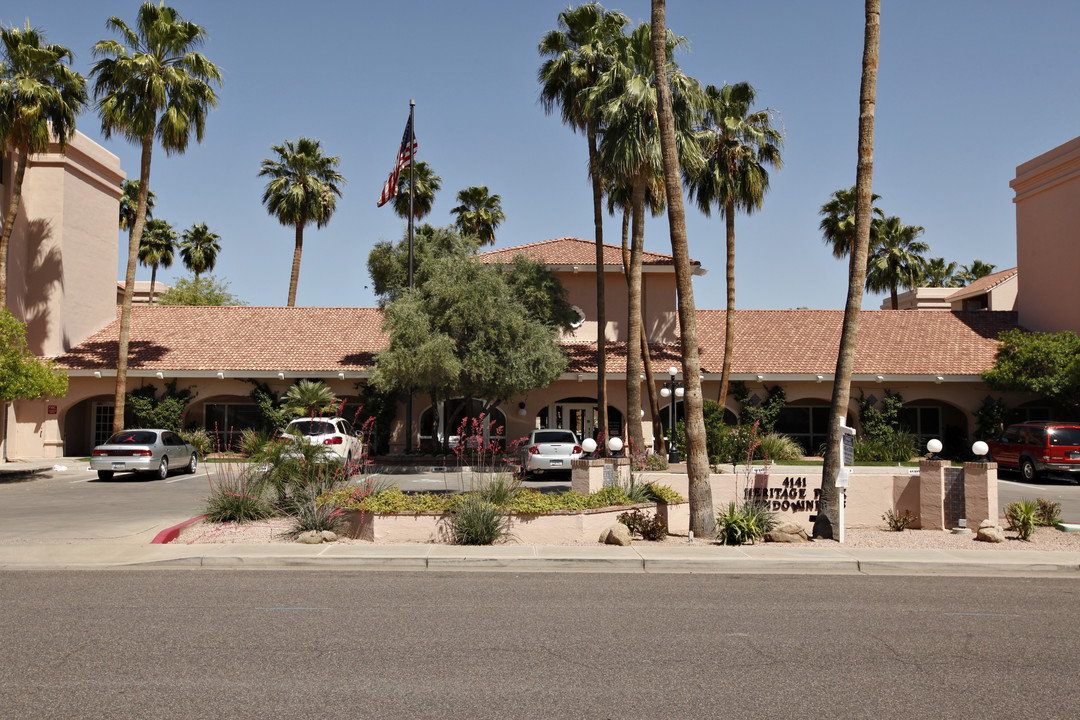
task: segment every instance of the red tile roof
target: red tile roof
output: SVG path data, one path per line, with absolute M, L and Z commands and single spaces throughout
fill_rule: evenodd
M 963 288 L 946 297 L 946 301 L 950 302 L 971 297 L 989 292 L 989 291 L 1017 275 L 1017 267 L 990 274 L 982 277 Z
M 376 352 L 386 346 L 386 336 L 381 332 L 382 312 L 376 308 L 132 306 L 129 369 L 157 370 L 354 371 L 371 367 Z M 117 366 L 119 307 L 116 320 L 57 359 L 61 367 L 72 369 L 111 369 Z
M 522 254 L 548 265 L 576 265 L 584 267 L 595 267 L 596 263 L 595 241 L 567 237 L 486 252 L 478 255 L 484 263 L 510 263 L 516 255 Z M 643 265 L 673 265 L 672 256 L 643 250 Z M 622 247 L 604 244 L 604 265 L 622 265 Z M 696 261 L 691 261 L 694 266 L 701 265 Z
M 133 306 L 130 370 L 338 372 L 368 370 L 387 341 L 381 330 L 382 314 L 378 308 L 194 307 Z M 858 374 L 975 375 L 993 366 L 997 335 L 1003 330 L 1017 327 L 1016 312 L 868 311 L 862 313 L 854 372 Z M 792 374 L 833 374 L 844 312 L 839 310 L 741 310 L 736 313 L 736 338 L 733 373 Z M 58 359 L 59 366 L 72 370 L 115 369 L 118 319 Z M 700 310 L 698 316 L 702 368 L 709 373 L 720 373 L 722 366 L 725 313 L 721 310 Z M 596 373 L 596 343 L 568 343 L 564 345 L 570 360 L 568 373 Z M 654 370 L 681 362 L 681 351 L 678 344 L 653 344 Z M 608 343 L 608 366 L 611 373 L 625 373 L 625 343 Z

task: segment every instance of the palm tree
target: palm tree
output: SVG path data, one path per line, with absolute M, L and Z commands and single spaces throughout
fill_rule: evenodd
M 94 92 L 105 139 L 117 133 L 141 147 L 139 187 L 135 217 L 131 229 L 119 334 L 118 362 L 114 401 L 114 432 L 123 428 L 130 331 L 131 305 L 139 243 L 146 222 L 152 153 L 156 137 L 167 154 L 184 153 L 193 134 L 197 142 L 202 142 L 207 112 L 218 102 L 210 83 L 221 84 L 221 73 L 217 67 L 196 50 L 206 39 L 205 29 L 185 19 L 173 8 L 146 1 L 139 9 L 134 31 L 117 17 L 110 18 L 105 25 L 120 36 L 121 40 L 101 40 L 93 46 L 94 55 L 100 58 L 91 71 L 95 77 Z
M 959 272 L 957 272 L 955 277 L 961 287 L 971 284 L 977 280 L 994 272 L 996 265 L 987 263 L 977 259 L 966 265 L 962 265 Z
M 409 171 L 400 173 L 397 192 L 393 199 L 394 212 L 401 218 L 408 218 L 410 205 L 410 177 L 414 174 L 416 191 L 412 201 L 413 218 L 417 220 L 421 219 L 429 214 L 432 208 L 435 196 L 442 186 L 442 177 L 435 175 L 428 162 L 416 162 Z
M 688 491 L 690 507 L 690 530 L 700 537 L 707 537 L 714 526 L 712 493 L 708 478 L 709 472 L 703 411 L 697 326 L 692 284 L 692 272 L 687 240 L 680 174 L 679 122 L 672 90 L 669 86 L 670 72 L 659 72 L 655 77 L 664 181 L 667 199 L 670 236 L 675 269 L 685 392 L 684 407 L 687 448 Z M 670 35 L 666 30 L 664 1 L 652 0 L 652 44 L 654 63 L 661 68 L 667 59 Z
M 831 246 L 834 257 L 841 259 L 851 256 L 851 249 L 854 242 L 857 199 L 857 188 L 854 186 L 847 190 L 837 190 L 822 207 L 819 213 L 822 217 L 819 227 L 823 234 L 824 241 Z M 874 205 L 871 211 L 876 218 L 884 218 L 884 213 Z M 876 232 L 876 224 L 871 229 L 871 242 L 873 242 Z M 872 193 L 871 203 L 876 203 L 881 197 Z
M 264 190 L 262 201 L 269 213 L 277 218 L 281 224 L 295 228 L 295 242 L 287 305 L 294 306 L 299 274 L 305 226 L 313 222 L 320 228 L 328 222 L 336 208 L 336 199 L 341 196 L 340 185 L 346 184 L 343 176 L 335 169 L 339 163 L 339 157 L 323 155 L 320 141 L 301 136 L 296 143 L 289 141 L 271 148 L 277 156 L 277 160 L 263 159 L 258 176 L 271 177 Z
M 954 276 L 956 271 L 957 263 L 953 262 L 946 263 L 945 258 L 931 258 L 927 260 L 925 265 L 923 279 L 919 286 L 926 287 L 940 287 L 944 288 L 953 287 L 957 287 L 958 284 Z
M 219 242 L 220 236 L 214 233 L 210 232 L 206 223 L 196 223 L 182 234 L 183 241 L 179 245 L 182 260 L 186 268 L 194 274 L 196 281 L 203 272 L 209 272 L 214 269 L 220 248 Z
M 331 389 L 321 381 L 302 380 L 290 387 L 286 394 L 284 404 L 286 409 L 298 415 L 307 415 L 313 417 L 317 414 L 321 416 L 323 412 L 333 406 L 337 398 Z
M 87 100 L 86 79 L 70 67 L 74 55 L 64 46 L 46 43 L 44 35 L 27 24 L 25 29 L 0 28 L 1 55 L 0 60 L 0 154 L 10 148 L 16 155 L 14 179 L 0 234 L 0 308 L 7 305 L 7 256 L 10 239 L 20 203 L 22 187 L 30 154 L 45 152 L 54 138 L 62 152 L 74 133 L 76 119 Z
M 854 232 L 851 255 L 849 282 L 831 400 L 829 425 L 822 474 L 823 478 L 836 478 L 840 468 L 840 418 L 847 416 L 850 402 L 850 388 L 861 310 L 866 264 L 869 252 L 873 207 L 872 179 L 873 168 L 874 119 L 880 35 L 880 0 L 865 0 L 865 24 L 861 82 Z M 819 511 L 814 526 L 814 537 L 832 539 L 838 518 L 838 496 L 834 481 L 822 482 Z
M 128 230 L 130 240 L 134 226 L 138 201 L 139 185 L 138 180 L 125 180 L 122 186 L 122 193 L 119 204 L 119 226 L 121 230 Z M 152 213 L 156 199 L 156 194 L 150 190 L 147 196 L 146 213 L 146 220 L 149 221 L 152 217 Z
M 908 226 L 901 223 L 899 217 L 891 216 L 878 223 L 877 241 L 870 253 L 866 276 L 866 290 L 873 292 L 889 291 L 893 310 L 898 309 L 898 288 L 912 289 L 918 286 L 924 274 L 925 260 L 922 255 L 930 251 L 929 244 L 915 239 L 925 231 L 922 226 Z
M 548 114 L 559 108 L 563 123 L 586 135 L 589 157 L 589 173 L 592 186 L 596 270 L 597 316 L 597 403 L 600 436 L 605 438 L 609 435 L 606 381 L 606 316 L 602 211 L 603 183 L 597 159 L 597 139 L 600 126 L 600 118 L 591 111 L 586 102 L 586 92 L 596 85 L 601 75 L 617 61 L 619 46 L 626 41 L 623 29 L 629 22 L 629 17 L 618 11 L 607 11 L 595 1 L 566 10 L 558 15 L 559 29 L 551 31 L 544 36 L 538 47 L 539 54 L 546 59 L 537 74 L 541 87 L 540 102 Z
M 603 121 L 602 137 L 598 147 L 598 161 L 604 175 L 615 182 L 629 183 L 632 189 L 632 228 L 628 301 L 627 378 L 627 421 L 630 438 L 639 448 L 642 444 L 640 377 L 641 369 L 641 280 L 645 201 L 648 187 L 662 177 L 663 169 L 657 117 L 657 97 L 653 83 L 655 71 L 650 27 L 647 23 L 639 26 L 630 34 L 619 62 L 603 73 L 597 85 L 586 92 L 586 103 Z M 671 59 L 676 48 L 686 43 L 685 38 L 678 38 L 669 32 L 666 41 L 667 72 L 672 94 L 679 150 L 684 164 L 694 164 L 700 158 L 692 130 L 701 101 L 701 91 L 696 82 L 682 73 Z
M 501 207 L 501 199 L 499 195 L 489 195 L 487 186 L 472 186 L 457 193 L 457 200 L 460 204 L 452 209 L 451 213 L 456 216 L 455 225 L 463 235 L 473 235 L 480 238 L 480 246 L 495 244 L 494 230 L 506 219 Z
M 720 390 L 718 403 L 725 408 L 734 344 L 735 306 L 735 211 L 744 210 L 748 214 L 761 207 L 770 182 L 766 166 L 780 168 L 781 161 L 782 134 L 772 127 L 769 110 L 751 111 L 755 98 L 755 90 L 747 82 L 717 88 L 711 85 L 706 88 L 706 126 L 698 137 L 705 162 L 696 171 L 684 173 L 690 199 L 696 196 L 699 209 L 708 217 L 714 203 L 720 208 L 726 220 L 726 274 L 727 292 L 726 331 Z
M 141 264 L 152 268 L 149 303 L 154 304 L 156 285 L 156 274 L 158 267 L 169 268 L 173 263 L 176 246 L 177 234 L 167 221 L 159 219 L 148 219 L 145 224 L 139 247 L 138 258 Z

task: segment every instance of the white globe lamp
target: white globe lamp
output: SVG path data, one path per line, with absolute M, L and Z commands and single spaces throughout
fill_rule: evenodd
M 611 437 L 608 442 L 608 448 L 612 453 L 616 453 L 620 452 L 623 448 L 623 441 L 618 437 Z
M 586 453 L 591 454 L 595 452 L 597 445 L 595 441 L 591 438 L 586 438 L 581 444 L 582 450 Z
M 989 448 L 986 442 L 980 440 L 975 442 L 972 446 L 972 450 L 973 454 L 979 457 L 983 457 L 987 455 L 989 451 Z
M 940 440 L 936 439 L 932 439 L 927 442 L 926 447 L 931 454 L 936 456 L 942 450 L 943 446 Z

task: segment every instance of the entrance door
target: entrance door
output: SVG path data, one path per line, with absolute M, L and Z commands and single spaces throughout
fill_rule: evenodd
M 561 421 L 560 429 L 572 429 L 581 441 L 586 438 L 592 438 L 596 422 L 596 411 L 595 406 L 582 404 L 568 404 L 562 406 L 562 412 L 557 414 Z

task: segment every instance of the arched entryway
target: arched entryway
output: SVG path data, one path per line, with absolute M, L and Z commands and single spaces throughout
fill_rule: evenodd
M 540 409 L 535 417 L 535 428 L 540 429 L 572 429 L 580 439 L 589 438 L 596 439 L 599 431 L 599 416 L 596 398 L 586 397 L 566 397 Z M 609 436 L 615 437 L 623 435 L 623 414 L 616 408 L 609 405 L 607 411 L 609 431 Z
M 452 448 L 463 438 L 480 438 L 487 446 L 493 441 L 505 446 L 506 418 L 502 410 L 496 407 L 485 409 L 486 402 L 476 399 L 467 401 L 463 398 L 455 398 L 435 405 L 429 405 L 420 415 L 418 426 L 418 434 L 420 446 L 435 449 L 442 448 L 445 439 L 448 446 Z
M 94 446 L 104 443 L 111 435 L 114 412 L 114 399 L 112 395 L 100 395 L 80 401 L 65 411 L 62 430 L 64 442 L 64 455 L 70 457 L 89 456 Z

